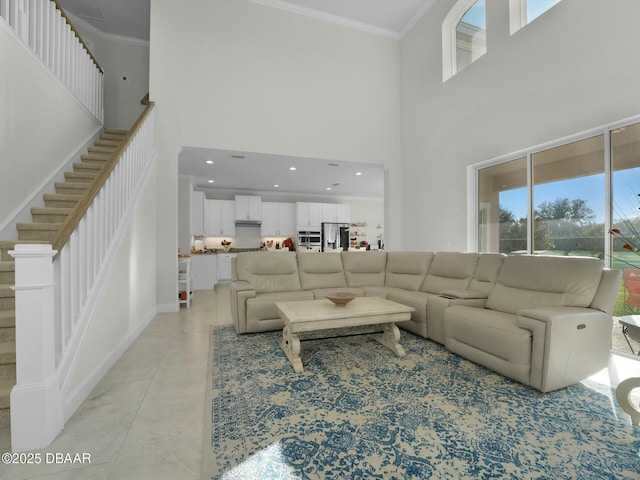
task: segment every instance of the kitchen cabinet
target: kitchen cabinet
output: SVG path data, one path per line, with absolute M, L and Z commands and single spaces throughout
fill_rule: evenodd
M 231 200 L 205 200 L 205 234 L 208 236 L 235 236 L 235 202 Z
M 193 290 L 212 290 L 217 282 L 217 255 L 211 254 L 192 255 L 192 286 Z
M 294 203 L 270 202 L 262 202 L 262 212 L 261 237 L 274 237 L 295 236 L 296 232 L 296 207 Z
M 238 255 L 235 253 L 224 253 L 215 255 L 217 258 L 217 278 L 218 282 L 231 282 L 231 259 L 236 257 Z
M 302 202 L 297 202 L 296 205 L 297 231 L 315 231 L 319 232 L 321 228 L 322 218 L 322 204 L 318 203 Z
M 190 195 L 190 234 L 196 236 L 204 235 L 205 231 L 204 222 L 205 215 L 204 211 L 205 207 L 205 193 L 197 191 L 192 191 Z
M 184 304 L 188 307 L 190 307 L 193 289 L 192 284 L 192 257 L 188 256 L 189 257 L 178 257 L 178 294 L 179 304 Z
M 340 204 L 329 204 L 323 203 L 321 208 L 322 208 L 322 222 L 346 223 L 350 223 L 350 205 Z
M 235 222 L 257 222 L 261 221 L 261 196 L 235 195 Z

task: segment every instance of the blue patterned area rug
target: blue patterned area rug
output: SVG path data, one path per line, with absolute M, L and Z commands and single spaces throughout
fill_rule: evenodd
M 439 345 L 402 330 L 402 343 L 408 356 L 400 358 L 367 335 L 304 341 L 301 346 L 305 372 L 296 374 L 279 346 L 281 332 L 237 336 L 231 327 L 212 328 L 211 388 L 205 409 L 205 438 L 203 456 L 203 478 L 212 479 L 476 479 L 640 479 L 640 428 L 631 426 L 627 415 L 618 408 L 612 388 L 587 381 L 546 395 L 521 385 L 452 354 Z

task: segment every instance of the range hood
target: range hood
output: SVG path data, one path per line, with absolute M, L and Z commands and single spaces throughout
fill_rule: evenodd
M 235 225 L 244 226 L 260 226 L 261 224 L 261 220 L 240 220 L 236 219 L 235 221 Z

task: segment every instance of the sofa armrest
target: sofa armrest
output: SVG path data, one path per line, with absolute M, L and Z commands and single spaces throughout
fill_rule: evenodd
M 555 390 L 581 381 L 605 367 L 608 362 L 611 344 L 612 317 L 605 313 L 591 308 L 575 307 L 542 307 L 522 310 L 517 315 L 518 326 L 532 331 L 532 347 L 530 384 L 544 392 Z
M 440 296 L 452 299 L 486 299 L 487 295 L 481 292 L 470 290 L 444 290 L 440 292 Z
M 251 283 L 244 281 L 238 280 L 232 282 L 230 290 L 231 290 L 230 301 L 231 313 L 234 327 L 237 333 L 247 333 L 246 312 L 246 299 L 251 298 L 256 296 L 256 290 Z

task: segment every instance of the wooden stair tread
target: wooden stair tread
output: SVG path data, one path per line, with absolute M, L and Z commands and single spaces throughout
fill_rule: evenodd
M 91 147 L 88 147 L 88 152 L 91 153 L 103 153 L 112 154 L 117 148 L 117 146 L 110 147 L 102 146 L 95 146 Z
M 0 284 L 0 298 L 11 298 L 15 297 L 15 293 L 11 285 Z
M 0 312 L 0 328 L 9 328 L 15 326 L 15 310 L 5 310 Z
M 10 394 L 12 389 L 16 383 L 15 379 L 0 379 L 0 409 L 4 409 L 9 408 Z
M 18 230 L 49 230 L 58 229 L 62 227 L 63 223 L 43 223 L 33 222 L 31 223 L 20 223 L 16 224 Z M 48 243 L 47 241 L 42 243 Z M 31 243 L 29 242 L 23 242 L 26 243 Z
M 129 131 L 127 130 L 117 129 L 108 128 L 104 129 L 104 132 L 109 134 L 128 135 Z
M 15 342 L 0 342 L 0 365 L 14 364 L 16 360 L 16 347 Z
M 103 133 L 99 136 L 101 140 L 108 140 L 121 142 L 126 139 L 126 134 L 108 133 Z
M 73 201 L 79 201 L 82 199 L 82 195 L 64 194 L 60 194 L 56 193 L 54 194 L 44 194 L 43 197 L 46 200 Z
M 89 171 L 95 172 L 97 174 L 104 167 L 101 165 L 95 163 L 97 162 L 75 162 L 77 163 L 73 163 L 73 165 L 74 171 L 79 170 L 82 172 Z
M 40 240 L 29 240 L 31 241 L 23 240 L 0 240 L 0 250 L 10 250 L 14 249 L 15 245 L 20 244 L 50 244 L 50 241 Z
M 46 214 L 63 215 L 67 215 L 71 213 L 73 209 L 72 208 L 52 207 L 34 207 L 30 210 L 32 214 Z
M 96 175 L 96 173 L 88 172 L 81 172 L 72 171 L 68 172 L 64 173 L 65 178 L 85 179 L 86 180 L 88 184 L 89 183 L 95 179 Z
M 9 272 L 14 271 L 15 273 L 15 262 L 13 261 L 0 261 L 0 271 Z

